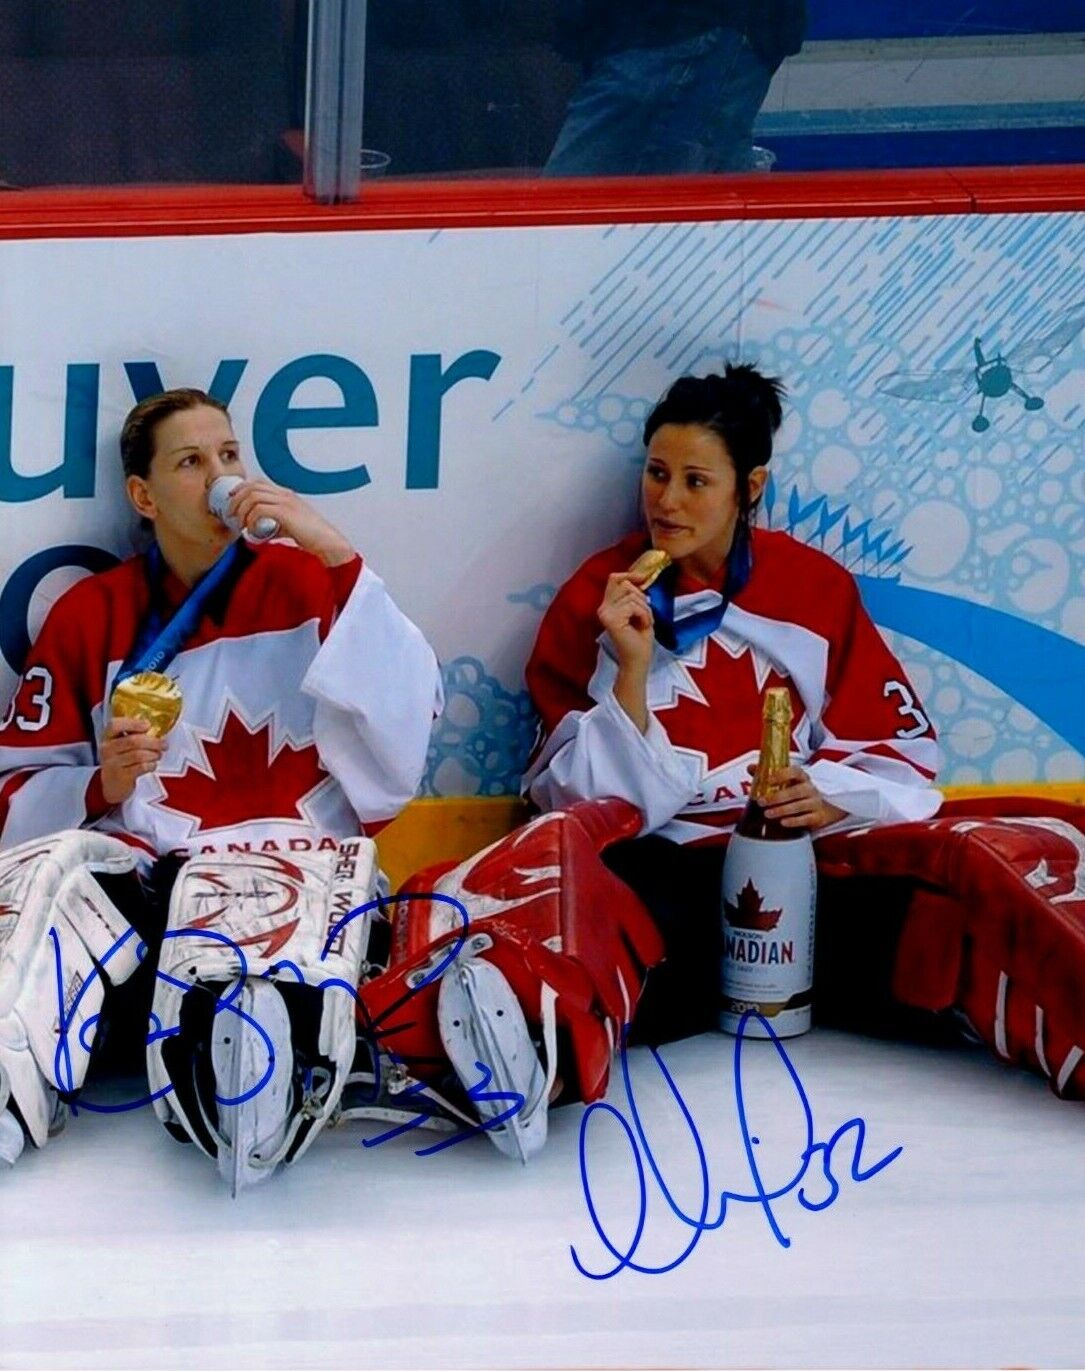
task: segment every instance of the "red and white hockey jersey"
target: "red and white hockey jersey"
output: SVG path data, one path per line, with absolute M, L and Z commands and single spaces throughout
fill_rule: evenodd
M 89 826 L 128 836 L 153 853 L 222 851 L 240 846 L 268 852 L 311 849 L 389 820 L 414 796 L 424 765 L 432 720 L 442 701 L 436 656 L 418 629 L 397 609 L 381 581 L 360 559 L 330 570 L 316 557 L 293 546 L 243 546 L 235 569 L 210 597 L 196 631 L 166 670 L 181 686 L 184 709 L 156 771 L 140 777 L 129 800 L 110 809 L 101 793 L 98 747 L 107 722 L 112 683 L 148 608 L 150 593 L 143 557 L 78 582 L 55 604 L 33 646 L 0 731 L 0 847 L 68 828 Z M 172 607 L 186 594 L 183 584 L 168 572 L 161 591 Z
M 726 608 L 718 630 L 677 656 L 656 644 L 648 680 L 649 728 L 643 736 L 613 697 L 617 663 L 607 634 L 600 634 L 597 613 L 609 574 L 627 569 L 648 544 L 640 533 L 588 559 L 560 591 L 544 617 L 527 670 L 527 683 L 548 736 L 525 777 L 524 790 L 544 811 L 607 795 L 629 800 L 645 815 L 644 829 L 683 843 L 718 840 L 740 817 L 751 782 L 747 767 L 758 759 L 763 691 L 771 685 L 788 687 L 793 705 L 792 759 L 805 767 L 822 794 L 849 816 L 821 833 L 866 825 L 928 818 L 938 810 L 942 796 L 932 785 L 940 759 L 933 729 L 901 667 L 864 611 L 853 577 L 831 558 L 779 532 L 754 529 L 752 577 Z M 675 620 L 722 602 L 719 591 L 683 576 L 676 587 Z

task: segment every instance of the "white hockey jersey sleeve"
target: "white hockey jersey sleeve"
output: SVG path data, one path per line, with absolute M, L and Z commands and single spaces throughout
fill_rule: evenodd
M 396 606 L 380 578 L 366 565 L 304 678 L 301 689 L 315 700 L 314 739 L 323 763 L 334 776 L 364 823 L 393 818 L 416 793 L 424 770 L 433 719 L 443 706 L 443 693 L 436 655 L 419 629 Z
M 688 804 L 697 791 L 695 770 L 679 756 L 659 721 L 650 713 L 647 732 L 642 734 L 614 697 L 615 663 L 604 648 L 588 689 L 596 703 L 587 710 L 566 713 L 524 776 L 523 791 L 544 811 L 566 806 L 581 800 L 611 797 L 626 799 L 644 814 L 643 832 L 651 832 L 664 825 Z
M 688 770 L 682 765 L 657 719 L 650 717 L 647 733 L 642 735 L 619 704 L 611 691 L 599 703 L 586 712 L 566 715 L 524 777 L 524 793 L 545 812 L 568 806 L 580 800 L 615 797 L 629 801 L 645 815 L 641 833 L 654 831 L 665 824 L 687 805 L 696 790 Z

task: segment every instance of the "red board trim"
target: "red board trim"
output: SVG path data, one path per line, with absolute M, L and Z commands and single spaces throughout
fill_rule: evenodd
M 879 217 L 1006 212 L 1085 211 L 1085 165 L 1011 168 L 975 168 L 855 172 L 781 173 L 703 177 L 534 180 L 385 181 L 365 186 L 360 202 L 333 206 L 318 205 L 304 197 L 300 187 L 186 186 L 0 192 L 0 239 L 68 238 L 382 230 L 437 230 L 443 228 L 798 218 Z

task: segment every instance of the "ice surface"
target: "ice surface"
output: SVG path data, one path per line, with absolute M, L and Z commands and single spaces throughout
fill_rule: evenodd
M 826 1211 L 809 1212 L 790 1193 L 772 1206 L 790 1248 L 779 1245 L 759 1205 L 733 1205 L 722 1229 L 703 1233 L 686 1261 L 662 1276 L 623 1271 L 610 1280 L 588 1280 L 575 1269 L 569 1247 L 595 1272 L 614 1266 L 587 1217 L 578 1154 L 582 1107 L 554 1110 L 546 1151 L 523 1168 L 478 1138 L 423 1159 L 413 1153 L 438 1135 L 417 1133 L 367 1150 L 360 1143 L 383 1126 L 350 1124 L 321 1137 L 299 1164 L 233 1202 L 208 1159 L 169 1138 L 148 1110 L 111 1116 L 81 1113 L 43 1152 L 29 1151 L 0 1181 L 4 1241 L 0 1287 L 0 1363 L 5 1367 L 323 1367 L 1080 1366 L 1085 1358 L 1085 1110 L 1055 1099 L 1043 1082 L 974 1052 L 891 1044 L 820 1030 L 786 1045 L 811 1101 L 819 1141 L 856 1115 L 868 1124 L 861 1169 L 902 1145 L 902 1155 L 863 1184 L 851 1180 L 848 1137 L 834 1151 L 831 1168 L 841 1194 Z M 732 1040 L 713 1034 L 661 1051 L 705 1143 L 711 1195 L 752 1190 L 735 1104 Z M 771 1044 L 751 1043 L 743 1052 L 744 1096 L 761 1170 L 777 1182 L 794 1174 L 805 1141 L 799 1098 Z M 699 1214 L 702 1192 L 691 1132 L 646 1049 L 629 1054 L 636 1103 L 659 1170 L 680 1208 Z M 636 1224 L 638 1191 L 631 1148 L 616 1118 L 597 1112 L 589 1125 L 588 1162 L 593 1198 L 614 1244 L 627 1244 Z M 649 1205 L 637 1262 L 670 1263 L 697 1233 L 670 1213 L 646 1162 Z M 628 1117 L 632 1114 L 619 1071 L 607 1098 Z M 815 1165 L 806 1177 L 812 1202 L 828 1193 Z

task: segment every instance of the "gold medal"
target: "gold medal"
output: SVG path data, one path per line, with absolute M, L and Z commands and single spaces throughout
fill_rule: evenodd
M 629 570 L 629 574 L 640 578 L 639 585 L 640 590 L 647 590 L 671 564 L 672 559 L 666 551 L 652 548 L 647 550 L 639 556 Z
M 183 703 L 182 694 L 176 682 L 160 672 L 143 671 L 124 678 L 113 690 L 111 700 L 113 717 L 142 718 L 149 723 L 151 737 L 162 738 L 173 728 L 181 714 Z

